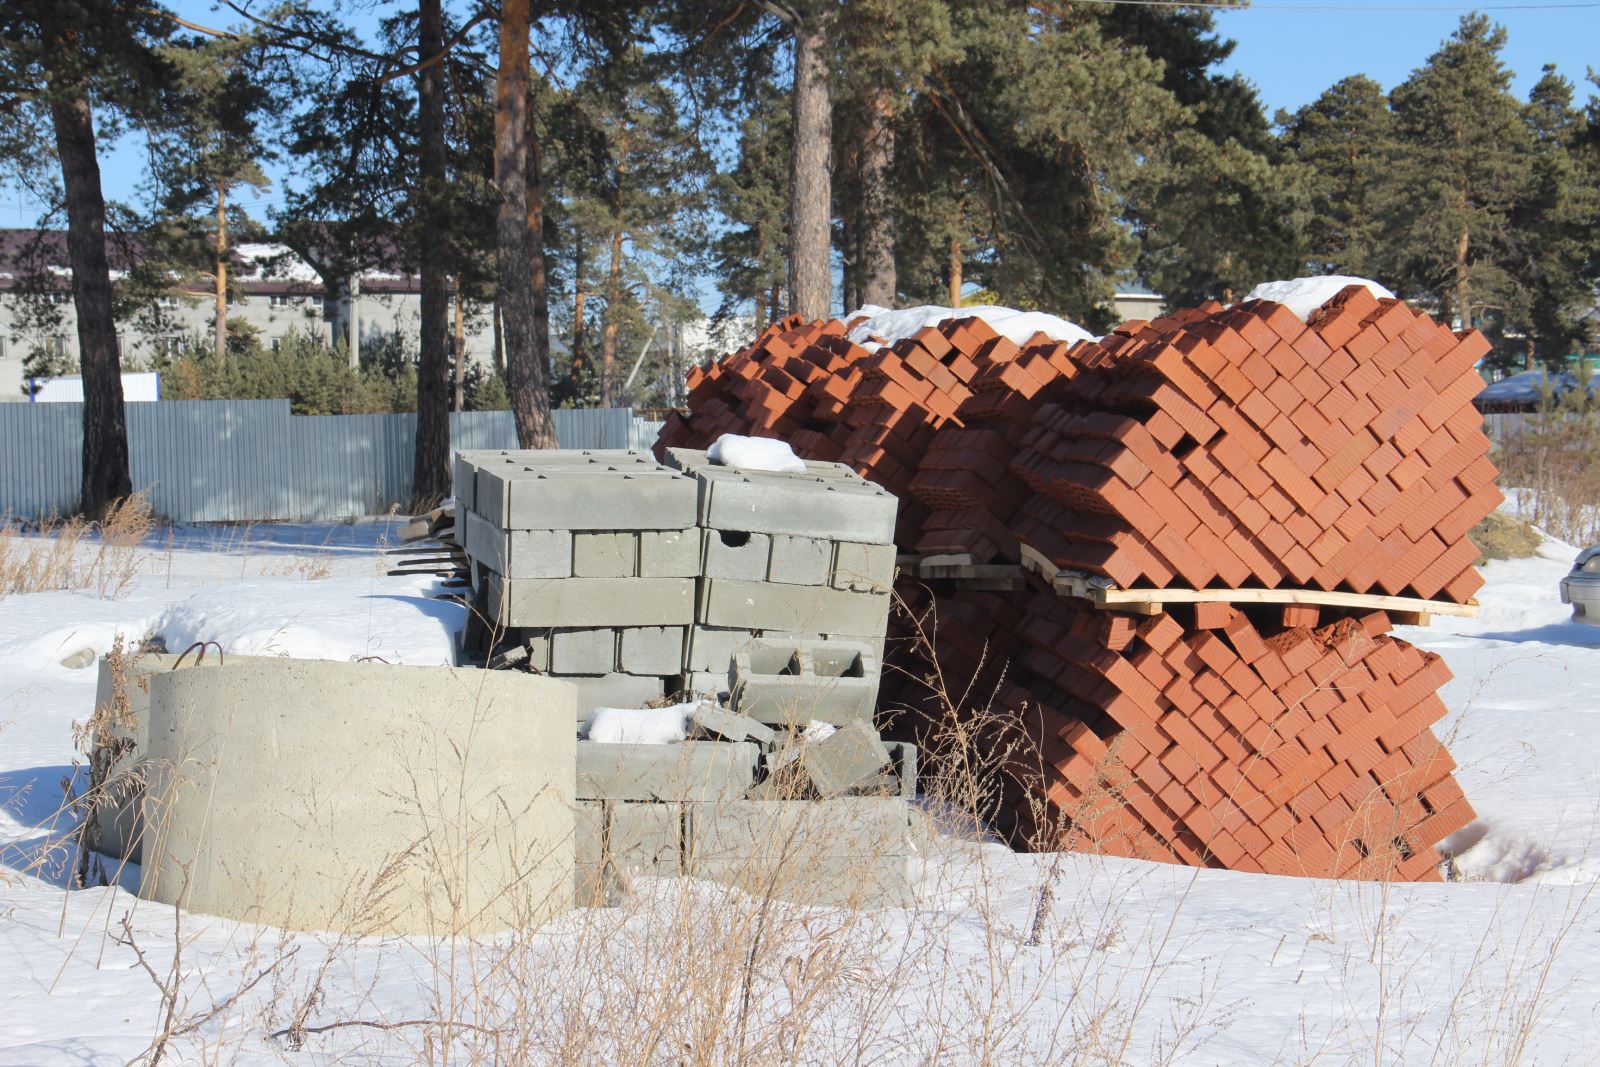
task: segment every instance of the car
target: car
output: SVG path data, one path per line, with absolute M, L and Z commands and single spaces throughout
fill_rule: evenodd
M 1600 626 L 1600 546 L 1592 546 L 1579 553 L 1570 572 L 1560 580 L 1561 602 L 1573 605 L 1572 619 L 1577 622 Z
M 1557 400 L 1578 386 L 1577 378 L 1567 371 L 1553 374 L 1541 369 L 1519 373 L 1488 385 L 1477 396 L 1475 403 L 1481 411 L 1527 411 L 1536 409 L 1547 400 Z

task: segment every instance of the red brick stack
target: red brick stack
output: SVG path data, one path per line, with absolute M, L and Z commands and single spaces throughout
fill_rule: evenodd
M 1489 348 L 1481 333 L 1456 334 L 1396 300 L 1377 300 L 1364 288 L 1352 285 L 1304 324 L 1281 304 L 1246 303 L 1187 323 L 1128 324 L 1101 343 L 1102 352 L 1078 352 L 1085 371 L 1051 392 L 1055 404 L 1041 408 L 1013 468 L 1043 499 L 1017 533 L 1060 567 L 1106 575 L 1123 587 L 1293 587 L 1405 595 L 1465 603 L 1481 584 L 1467 531 L 1501 502 L 1481 418 L 1469 402 L 1483 384 L 1473 365 Z
M 1022 542 L 1060 567 L 1105 575 L 1124 587 L 1303 588 L 1398 594 L 1464 602 L 1480 586 L 1467 530 L 1500 501 L 1473 397 L 1481 383 L 1472 366 L 1488 346 L 1477 333 L 1457 335 L 1405 306 L 1352 286 L 1303 322 L 1278 304 L 1207 305 L 1069 347 L 1039 335 L 1017 346 L 976 320 L 953 320 L 871 353 L 845 339 L 845 325 L 784 323 L 691 382 L 690 418 L 669 423 L 660 444 L 704 447 L 725 431 L 784 437 L 809 457 L 843 461 L 902 496 L 901 550 L 1015 562 Z M 1436 843 L 1474 817 L 1430 728 L 1445 711 L 1435 692 L 1449 676 L 1439 659 L 1391 636 L 1384 613 L 1311 607 L 1198 605 L 1147 617 L 1106 612 L 1047 590 L 983 594 L 936 583 L 905 583 L 900 591 L 914 609 L 931 608 L 938 670 L 957 688 L 988 697 L 1027 742 L 1006 780 L 1013 836 L 1099 852 L 1272 873 L 1425 879 L 1437 876 Z M 886 684 L 886 694 L 914 707 L 922 694 Z

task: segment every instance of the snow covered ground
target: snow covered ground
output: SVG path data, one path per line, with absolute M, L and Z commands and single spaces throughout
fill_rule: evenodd
M 1457 676 L 1443 693 L 1452 713 L 1443 727 L 1480 820 L 1457 836 L 1459 882 L 1389 887 L 1204 871 L 1076 856 L 1019 856 L 997 845 L 934 837 L 919 853 L 916 908 L 865 915 L 815 909 L 759 908 L 721 886 L 675 881 L 643 882 L 623 908 L 581 910 L 537 932 L 470 943 L 287 934 L 141 904 L 125 887 L 63 892 L 65 851 L 38 856 L 66 827 L 56 813 L 74 758 L 71 726 L 91 711 L 96 671 L 60 666 L 77 649 L 105 650 L 115 634 L 164 633 L 171 648 L 205 637 L 237 652 L 443 663 L 461 611 L 429 598 L 426 581 L 384 578 L 373 550 L 385 535 L 377 523 L 348 527 L 255 528 L 249 541 L 219 531 L 184 531 L 153 543 L 134 591 L 116 602 L 60 591 L 0 600 L 0 1064 L 115 1064 L 158 1053 L 164 1062 L 314 1063 L 435 1061 L 601 1063 L 1332 1063 L 1587 1062 L 1595 1059 L 1600 947 L 1600 759 L 1600 629 L 1571 624 L 1555 590 L 1573 550 L 1548 542 L 1539 558 L 1489 564 L 1480 619 L 1444 620 L 1402 636 L 1442 653 Z M 297 1038 L 268 1036 L 297 1022 L 309 1029 Z M 1036 923 L 1036 903 L 1048 883 L 1051 903 Z

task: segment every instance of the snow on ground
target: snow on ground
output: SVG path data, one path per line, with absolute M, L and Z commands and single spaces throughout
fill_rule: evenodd
M 866 305 L 845 316 L 845 323 L 855 323 L 847 334 L 848 339 L 870 350 L 893 344 L 902 338 L 911 336 L 924 327 L 934 326 L 949 319 L 976 317 L 984 321 L 999 334 L 1018 344 L 1026 343 L 1035 333 L 1043 333 L 1052 339 L 1071 343 L 1081 340 L 1096 340 L 1095 336 L 1073 322 L 1042 312 L 1027 312 L 1009 308 L 987 305 L 953 308 L 928 305 L 892 310 L 875 305 Z
M 121 931 L 126 926 L 157 976 L 166 976 L 181 937 L 180 1003 L 167 1061 L 407 1063 L 439 1057 L 438 1032 L 364 1026 L 306 1035 L 302 1045 L 266 1036 L 304 1006 L 308 1023 L 450 1019 L 500 1031 L 451 1030 L 489 1061 L 512 1058 L 494 1042 L 514 1032 L 531 1062 L 733 1062 L 734 1028 L 706 1029 L 738 1014 L 743 980 L 750 982 L 750 1040 L 787 1040 L 746 1061 L 790 1060 L 819 1063 L 1323 1063 L 1592 1062 L 1600 991 L 1600 902 L 1592 898 L 1600 876 L 1600 629 L 1571 624 L 1556 592 L 1573 550 L 1550 542 L 1538 558 L 1488 564 L 1480 619 L 1446 620 L 1401 635 L 1443 655 L 1456 676 L 1443 693 L 1451 712 L 1443 727 L 1480 820 L 1458 836 L 1460 883 L 1380 886 L 1206 871 L 1078 856 L 1028 856 L 936 836 L 918 848 L 916 908 L 859 915 L 822 909 L 755 909 L 731 890 L 695 881 L 644 881 L 623 909 L 582 909 L 527 937 L 467 943 L 289 934 L 141 905 L 125 887 L 64 893 L 60 861 L 22 874 L 56 827 L 61 779 L 72 773 L 71 723 L 89 714 L 96 671 L 61 667 L 62 652 L 160 628 L 172 641 L 209 636 L 238 651 L 437 662 L 461 620 L 416 580 L 383 578 L 372 552 L 317 549 L 330 530 L 303 528 L 282 539 L 312 548 L 262 551 L 185 534 L 155 548 L 133 593 L 115 602 L 69 592 L 0 599 L 0 1064 L 113 1064 L 139 1057 L 163 1027 L 162 994 Z M 746 919 L 790 917 L 750 943 Z M 665 1026 L 652 1058 L 637 1051 L 651 1024 Z M 1035 904 L 1049 883 L 1052 903 L 1033 938 Z M 762 945 L 762 965 L 743 971 L 746 943 Z M 735 959 L 732 982 L 715 963 Z
M 1335 275 L 1306 277 L 1297 279 L 1260 283 L 1247 294 L 1246 300 L 1268 300 L 1283 304 L 1304 322 L 1312 313 L 1343 289 L 1351 285 L 1363 286 L 1380 299 L 1393 299 L 1394 293 L 1375 281 L 1359 277 Z

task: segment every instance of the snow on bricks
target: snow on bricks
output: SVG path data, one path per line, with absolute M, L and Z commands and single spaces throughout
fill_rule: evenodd
M 903 498 L 894 538 L 901 552 L 1016 563 L 1023 551 L 1128 588 L 1303 589 L 1407 596 L 1466 604 L 1481 585 L 1468 530 L 1502 500 L 1473 398 L 1482 383 L 1473 366 L 1489 347 L 1477 331 L 1457 333 L 1395 300 L 1353 283 L 1304 316 L 1269 299 L 1185 309 L 1151 322 L 1130 321 L 1100 340 L 1001 337 L 979 317 L 952 318 L 871 349 L 847 336 L 858 323 L 775 323 L 747 348 L 690 375 L 688 413 L 669 417 L 657 447 L 705 447 L 724 432 L 781 437 L 805 458 L 842 463 Z M 1048 811 L 1070 847 L 1285 874 L 1436 878 L 1437 843 L 1473 817 L 1430 726 L 1445 710 L 1435 694 L 1447 676 L 1442 664 L 1388 634 L 1388 616 L 1349 609 L 1202 604 L 1153 616 L 1115 615 L 1049 592 L 981 593 L 927 581 L 898 587 L 912 608 L 936 608 L 939 666 L 989 672 L 1016 724 L 1028 723 L 1037 781 L 1014 775 L 1011 810 L 1016 840 L 1037 842 L 1035 814 Z M 913 705 L 919 696 L 902 683 L 888 697 Z

